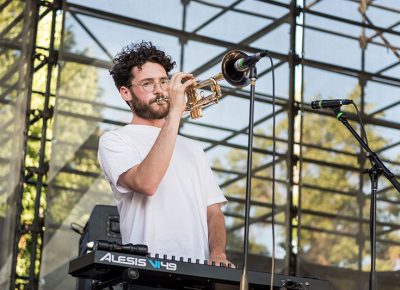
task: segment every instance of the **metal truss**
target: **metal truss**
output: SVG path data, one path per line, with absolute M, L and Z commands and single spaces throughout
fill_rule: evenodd
M 383 45 L 372 40 L 385 32 L 399 34 L 391 28 L 396 25 L 386 28 L 375 26 L 371 23 L 362 23 L 319 12 L 313 11 L 312 6 L 322 1 L 316 1 L 303 8 L 296 5 L 295 0 L 288 4 L 275 1 L 259 1 L 288 8 L 288 13 L 278 18 L 274 18 L 272 23 L 255 32 L 238 43 L 233 43 L 205 36 L 199 36 L 197 32 L 214 21 L 225 13 L 231 11 L 268 19 L 273 19 L 271 17 L 235 8 L 241 1 L 236 1 L 227 6 L 215 4 L 204 1 L 192 1 L 206 5 L 221 8 L 220 12 L 191 31 L 185 31 L 185 17 L 183 17 L 182 30 L 175 29 L 136 19 L 114 14 L 99 10 L 75 4 L 67 4 L 66 11 L 70 12 L 77 21 L 107 55 L 110 56 L 105 47 L 84 24 L 79 18 L 79 15 L 83 15 L 127 25 L 177 37 L 181 40 L 181 66 L 183 61 L 184 44 L 189 40 L 200 41 L 204 43 L 225 47 L 225 51 L 207 61 L 199 67 L 193 70 L 193 74 L 198 75 L 219 63 L 222 56 L 233 47 L 254 53 L 262 48 L 250 46 L 251 43 L 285 23 L 289 23 L 292 28 L 291 51 L 294 51 L 296 18 L 300 13 L 307 13 L 358 26 L 377 30 L 377 36 L 369 38 L 369 42 Z M 299 65 L 316 68 L 358 78 L 396 86 L 400 85 L 399 79 L 381 75 L 384 71 L 396 65 L 394 64 L 375 73 L 368 72 L 363 69 L 359 70 L 304 58 L 292 53 L 286 55 L 278 52 L 271 51 L 272 57 L 279 60 L 277 66 L 287 63 L 290 68 L 290 86 L 289 99 L 281 98 L 277 99 L 282 109 L 275 114 L 287 113 L 289 117 L 289 132 L 293 132 L 293 121 L 298 112 L 312 112 L 308 105 L 294 100 L 294 72 L 295 66 Z M 290 133 L 288 140 L 284 140 L 288 145 L 289 150 L 286 159 L 278 159 L 278 163 L 283 161 L 293 166 L 288 166 L 289 170 L 288 199 L 288 211 L 290 215 L 288 222 L 288 240 L 286 244 L 290 245 L 292 239 L 291 235 L 295 227 L 291 221 L 297 217 L 296 207 L 291 203 L 293 197 L 289 189 L 294 185 L 291 169 L 299 161 L 299 156 L 295 156 L 291 150 L 296 143 Z M 211 144 L 204 149 L 207 151 L 217 146 L 225 146 L 245 150 L 245 146 L 239 146 L 229 142 L 232 139 L 240 134 L 246 134 L 246 127 L 236 131 L 211 124 L 197 124 L 187 119 L 185 123 L 200 126 L 204 126 L 230 132 L 230 135 L 221 140 L 215 140 L 203 137 L 187 136 Z M 83 56 L 66 53 L 63 60 L 92 65 L 103 68 L 110 68 L 111 64 L 104 61 Z M 367 124 L 379 125 L 399 130 L 400 123 L 373 118 L 380 110 L 369 115 L 364 114 L 363 118 Z M 237 175 L 237 177 L 227 181 L 220 186 L 224 187 L 246 176 L 245 174 L 232 171 L 212 168 L 216 171 Z M 359 168 L 353 168 L 343 165 L 332 164 L 328 162 L 323 163 L 315 160 L 308 160 L 303 158 L 302 160 L 316 164 L 335 167 L 348 170 L 359 170 Z M 245 94 L 238 89 L 224 87 L 222 92 L 239 97 L 247 98 Z M 306 25 L 302 25 L 304 28 L 311 29 L 354 39 L 352 36 Z M 272 96 L 257 93 L 257 101 L 271 103 Z M 267 164 L 254 170 L 255 175 L 260 170 L 270 167 L 273 164 Z M 255 148 L 255 152 L 267 154 L 272 153 L 260 148 Z M 268 217 L 263 218 L 255 218 L 255 222 L 268 222 Z M 289 261 L 292 274 L 295 270 L 295 266 Z M 185 15 L 186 7 L 190 1 L 183 1 Z M 349 120 L 356 120 L 356 116 L 349 114 Z M 383 109 L 388 109 L 399 104 L 397 102 Z M 267 116 L 259 121 L 260 123 L 272 117 Z M 263 75 L 271 71 L 269 69 L 259 74 Z M 324 112 L 313 112 L 317 114 L 328 115 Z M 314 146 L 311 144 L 302 144 L 302 146 Z M 319 148 L 330 151 L 335 149 Z M 104 122 L 113 123 L 111 119 Z M 227 215 L 234 216 L 233 212 Z M 240 203 L 244 201 L 234 200 Z M 291 262 L 295 259 L 289 258 Z
M 364 88 L 369 81 L 400 87 L 400 79 L 383 74 L 400 64 L 400 56 L 399 47 L 392 45 L 385 34 L 400 36 L 394 28 L 400 25 L 400 21 L 385 27 L 376 26 L 369 17 L 366 10 L 359 9 L 363 20 L 359 22 L 313 10 L 314 6 L 324 1 L 316 0 L 304 7 L 298 6 L 296 0 L 286 4 L 278 1 L 257 0 L 261 2 L 287 9 L 287 13 L 278 18 L 244 10 L 236 7 L 243 1 L 238 0 L 229 5 L 222 5 L 200 0 L 182 0 L 183 10 L 181 29 L 177 29 L 64 1 L 63 6 L 64 15 L 69 13 L 73 18 L 105 54 L 110 59 L 104 60 L 84 56 L 64 51 L 59 60 L 53 37 L 50 42 L 46 55 L 39 55 L 37 51 L 36 38 L 38 23 L 46 14 L 52 14 L 52 25 L 50 29 L 54 32 L 55 18 L 62 5 L 57 1 L 53 3 L 30 0 L 29 2 L 34 23 L 30 36 L 32 61 L 30 79 L 31 83 L 34 74 L 41 68 L 47 68 L 46 88 L 44 92 L 35 92 L 31 89 L 27 97 L 25 149 L 29 142 L 40 142 L 40 159 L 37 168 L 28 168 L 22 160 L 24 170 L 21 174 L 19 209 L 21 213 L 24 188 L 27 184 L 35 186 L 35 220 L 28 230 L 32 236 L 31 257 L 29 277 L 17 277 L 15 270 L 18 252 L 18 242 L 25 230 L 18 216 L 13 261 L 12 284 L 10 289 L 15 289 L 17 278 L 27 279 L 30 289 L 36 289 L 38 284 L 38 274 L 35 270 L 35 262 L 40 259 L 40 240 L 43 235 L 43 218 L 40 214 L 40 199 L 46 185 L 45 176 L 48 170 L 45 150 L 47 139 L 47 123 L 52 117 L 53 109 L 48 101 L 54 96 L 50 89 L 52 71 L 58 61 L 73 62 L 108 69 L 112 67 L 112 56 L 106 45 L 102 43 L 79 16 L 86 16 L 173 36 L 180 40 L 180 64 L 183 69 L 186 43 L 191 40 L 225 48 L 219 55 L 209 59 L 191 72 L 195 75 L 199 75 L 219 63 L 223 55 L 232 48 L 243 50 L 250 53 L 265 49 L 251 45 L 255 41 L 285 24 L 290 24 L 290 50 L 287 54 L 271 51 L 271 55 L 277 62 L 276 67 L 287 65 L 289 69 L 289 90 L 288 99 L 277 95 L 276 102 L 278 109 L 275 115 L 285 114 L 288 119 L 288 139 L 276 139 L 287 144 L 287 154 L 278 154 L 275 164 L 286 163 L 288 172 L 286 177 L 274 181 L 287 187 L 287 205 L 275 208 L 274 215 L 284 212 L 287 217 L 285 222 L 281 223 L 287 230 L 286 246 L 287 256 L 285 263 L 290 274 L 295 275 L 297 270 L 296 259 L 297 254 L 292 247 L 294 240 L 293 234 L 299 229 L 348 236 L 360 241 L 360 259 L 363 242 L 367 239 L 359 233 L 349 234 L 308 226 L 299 226 L 294 222 L 302 215 L 340 219 L 358 223 L 360 228 L 369 222 L 361 216 L 356 217 L 332 215 L 323 211 L 303 209 L 294 203 L 293 187 L 298 186 L 304 189 L 316 189 L 323 192 L 354 196 L 365 202 L 365 198 L 362 194 L 363 183 L 361 178 L 359 190 L 355 192 L 342 191 L 294 181 L 294 169 L 302 162 L 357 172 L 360 168 L 329 162 L 315 160 L 297 156 L 294 150 L 295 146 L 314 148 L 328 152 L 346 154 L 353 157 L 358 155 L 296 140 L 294 135 L 296 117 L 303 113 L 329 115 L 322 111 L 312 111 L 309 105 L 295 98 L 295 71 L 298 66 L 314 68 L 359 79 L 363 105 L 365 101 Z M 306 29 L 359 41 L 362 46 L 362 69 L 357 69 L 309 59 L 296 54 L 296 30 L 299 26 Z M 247 37 L 236 43 L 198 34 L 200 30 L 228 12 L 234 12 L 273 21 Z M 209 144 L 205 151 L 221 146 L 242 150 L 246 150 L 245 146 L 236 145 L 232 140 L 239 135 L 247 133 L 247 126 L 236 130 L 211 124 L 197 123 L 185 119 L 184 124 L 199 126 L 216 129 L 229 133 L 226 137 L 217 140 L 205 137 L 187 136 Z M 344 32 L 336 32 L 306 24 L 297 23 L 298 15 L 312 15 L 351 25 L 364 29 L 364 33 L 358 38 Z M 365 50 L 369 44 L 386 47 L 397 57 L 397 61 L 374 72 L 365 71 Z M 186 30 L 187 7 L 192 2 L 222 9 L 190 32 Z M 400 106 L 400 101 L 396 101 L 367 115 L 362 105 L 361 114 L 365 123 L 400 130 L 400 123 L 395 120 L 382 120 L 377 117 L 378 113 Z M 10 41 L 2 40 L 2 36 L 21 20 L 22 15 L 18 15 L 13 23 L 0 32 L 0 47 L 20 47 L 20 38 Z M 244 178 L 247 173 L 213 167 L 214 171 L 228 174 L 234 176 L 221 184 L 222 188 Z M 114 120 L 97 118 L 62 111 L 58 113 L 82 119 L 117 125 L 124 125 Z M 33 93 L 41 93 L 46 103 L 42 109 L 31 109 L 30 99 Z M 371 1 L 346 0 L 350 2 L 360 3 L 364 2 L 369 6 L 400 14 L 400 10 L 386 7 Z M 231 95 L 239 98 L 247 98 L 247 94 L 237 88 L 223 87 L 223 94 Z M 263 177 L 259 173 L 273 165 L 270 161 L 254 169 L 254 178 L 271 181 L 270 177 Z M 28 134 L 30 126 L 41 119 L 43 126 L 40 136 L 32 136 Z M 99 177 L 97 172 L 84 172 L 64 167 L 60 171 L 95 178 Z M 251 224 L 271 222 L 272 212 L 251 218 Z M 273 96 L 257 92 L 256 102 L 271 104 Z M 392 223 L 378 223 L 379 226 L 385 226 L 388 230 L 377 233 L 381 235 L 399 229 L 400 225 Z M 66 96 L 59 96 L 105 108 L 112 108 L 104 103 L 79 100 Z M 272 204 L 252 200 L 252 205 L 272 210 Z M 376 150 L 380 152 L 399 146 L 399 141 Z M 272 156 L 273 152 L 260 148 L 254 148 L 254 152 Z M 243 216 L 233 212 L 225 212 L 226 216 L 242 220 Z M 242 222 L 227 230 L 233 232 L 242 230 L 244 223 Z M 244 204 L 244 199 L 227 197 L 233 203 Z M 267 115 L 256 122 L 260 124 L 271 119 L 274 115 Z M 6 90 L 0 97 L 0 103 L 8 102 Z M 400 245 L 398 241 L 390 241 L 378 238 L 379 242 Z M 254 137 L 272 140 L 272 136 L 256 134 Z M 80 149 L 97 150 L 91 145 L 83 144 Z M 13 66 L 3 79 L 16 72 L 17 68 Z M 377 200 L 399 204 L 400 202 L 381 198 Z M 12 1 L 8 0 L 0 5 L 0 11 Z M 259 72 L 259 76 L 270 73 L 271 68 Z M 376 31 L 374 35 L 367 36 L 365 29 Z M 358 120 L 356 115 L 348 114 L 348 120 Z M 390 190 L 384 187 L 381 192 Z
M 2 42 L 3 46 L 9 48 L 18 48 L 22 41 L 27 41 L 29 46 L 28 66 L 29 70 L 27 83 L 28 87 L 26 98 L 26 118 L 24 134 L 24 155 L 21 161 L 22 167 L 19 185 L 17 192 L 18 199 L 17 204 L 16 227 L 14 238 L 14 244 L 10 284 L 10 289 L 37 289 L 39 276 L 37 264 L 41 259 L 41 248 L 43 239 L 44 219 L 41 198 L 45 188 L 45 181 L 48 170 L 48 160 L 46 156 L 46 144 L 48 147 L 48 124 L 53 115 L 53 107 L 50 103 L 50 99 L 55 96 L 51 91 L 52 73 L 57 63 L 57 54 L 55 46 L 56 16 L 61 7 L 61 1 L 41 1 L 31 0 L 26 2 L 25 13 L 29 13 L 30 28 L 26 35 L 19 34 L 13 41 Z M 30 253 L 29 275 L 25 277 L 17 274 L 17 264 L 20 251 L 19 242 L 25 236 L 30 236 L 29 255 Z M 27 195 L 27 186 L 34 187 L 34 218 L 31 224 L 25 224 L 20 218 L 24 210 L 22 202 Z M 41 20 L 50 15 L 51 19 L 49 30 L 51 36 L 47 47 L 39 47 L 37 43 L 38 27 Z M 34 91 L 33 77 L 39 70 L 46 70 L 45 91 Z M 39 142 L 38 163 L 34 166 L 27 166 L 28 149 L 31 144 Z M 34 107 L 31 101 L 34 94 L 39 95 L 43 98 L 43 107 Z M 15 19 L 0 35 L 2 36 L 15 25 L 19 25 L 23 18 L 19 14 Z M 36 137 L 31 131 L 32 126 L 40 120 L 40 134 Z M 6 1 L 1 8 L 5 8 L 12 1 Z M 15 73 L 11 71 L 5 75 Z M 7 91 L 2 94 L 7 96 Z

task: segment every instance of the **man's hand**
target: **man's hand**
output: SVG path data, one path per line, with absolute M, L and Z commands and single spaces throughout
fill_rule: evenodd
M 226 254 L 224 253 L 219 254 L 215 254 L 211 253 L 210 256 L 209 261 L 210 259 L 209 264 L 212 264 L 214 261 L 216 266 L 223 266 L 228 267 L 228 265 L 229 263 L 232 268 L 236 268 L 236 266 L 228 260 L 227 259 Z
M 192 74 L 185 73 L 181 72 L 176 72 L 172 77 L 170 81 L 168 93 L 170 104 L 169 114 L 181 114 L 185 110 L 186 104 L 185 92 L 188 86 L 189 86 L 196 82 L 196 81 Z M 181 81 L 186 80 L 183 82 Z

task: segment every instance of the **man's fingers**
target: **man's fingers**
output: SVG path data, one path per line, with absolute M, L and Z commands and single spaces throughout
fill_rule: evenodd
M 193 78 L 186 80 L 183 84 L 183 86 L 185 89 L 189 86 L 194 84 L 194 82 L 195 84 L 197 80 L 194 78 Z
M 212 265 L 214 261 L 216 267 L 217 266 L 222 266 L 226 267 L 230 266 L 232 268 L 236 268 L 235 264 L 232 263 L 228 260 L 224 259 L 214 259 L 208 262 L 209 265 Z
M 171 82 L 176 83 L 174 82 L 182 83 L 182 79 L 185 78 L 193 78 L 193 75 L 189 73 L 179 72 L 178 72 L 174 74 L 171 79 Z
M 187 87 L 196 83 L 196 79 L 194 78 L 192 74 L 180 72 L 178 72 L 172 76 L 169 87 L 169 90 L 172 95 L 177 94 L 175 93 L 180 94 L 186 91 Z

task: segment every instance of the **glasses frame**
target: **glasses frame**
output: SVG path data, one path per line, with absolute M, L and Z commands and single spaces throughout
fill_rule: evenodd
M 170 81 L 168 78 L 164 78 L 166 79 L 162 79 L 159 81 L 158 82 L 154 80 L 145 80 L 140 83 L 132 83 L 128 85 L 126 85 L 126 87 L 139 86 L 146 92 L 150 93 L 153 92 L 156 87 L 156 85 L 159 85 L 161 89 L 161 90 L 165 91 L 169 89 L 168 88 Z M 146 84 L 147 82 L 151 82 L 153 84 L 150 86 L 145 86 L 145 82 Z

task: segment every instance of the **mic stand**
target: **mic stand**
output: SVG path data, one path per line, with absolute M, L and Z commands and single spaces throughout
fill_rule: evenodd
M 376 280 L 376 213 L 376 209 L 378 185 L 378 180 L 382 173 L 391 183 L 400 194 L 400 183 L 395 179 L 394 175 L 383 163 L 375 152 L 373 152 L 365 142 L 358 134 L 349 123 L 345 117 L 345 113 L 340 110 L 340 106 L 332 108 L 338 120 L 342 122 L 348 129 L 360 144 L 367 153 L 366 154 L 370 161 L 372 168 L 363 170 L 363 173 L 368 173 L 371 181 L 371 191 L 370 214 L 370 232 L 371 254 L 371 267 L 369 279 L 369 290 L 375 290 L 377 285 Z
M 244 248 L 244 262 L 242 274 L 240 284 L 240 290 L 248 290 L 247 266 L 248 260 L 248 253 L 249 231 L 250 208 L 251 190 L 252 166 L 253 142 L 254 113 L 255 93 L 255 87 L 257 76 L 257 70 L 255 64 L 249 67 L 250 89 L 250 97 L 249 120 L 248 142 L 247 159 L 247 169 L 246 192 L 245 219 Z

